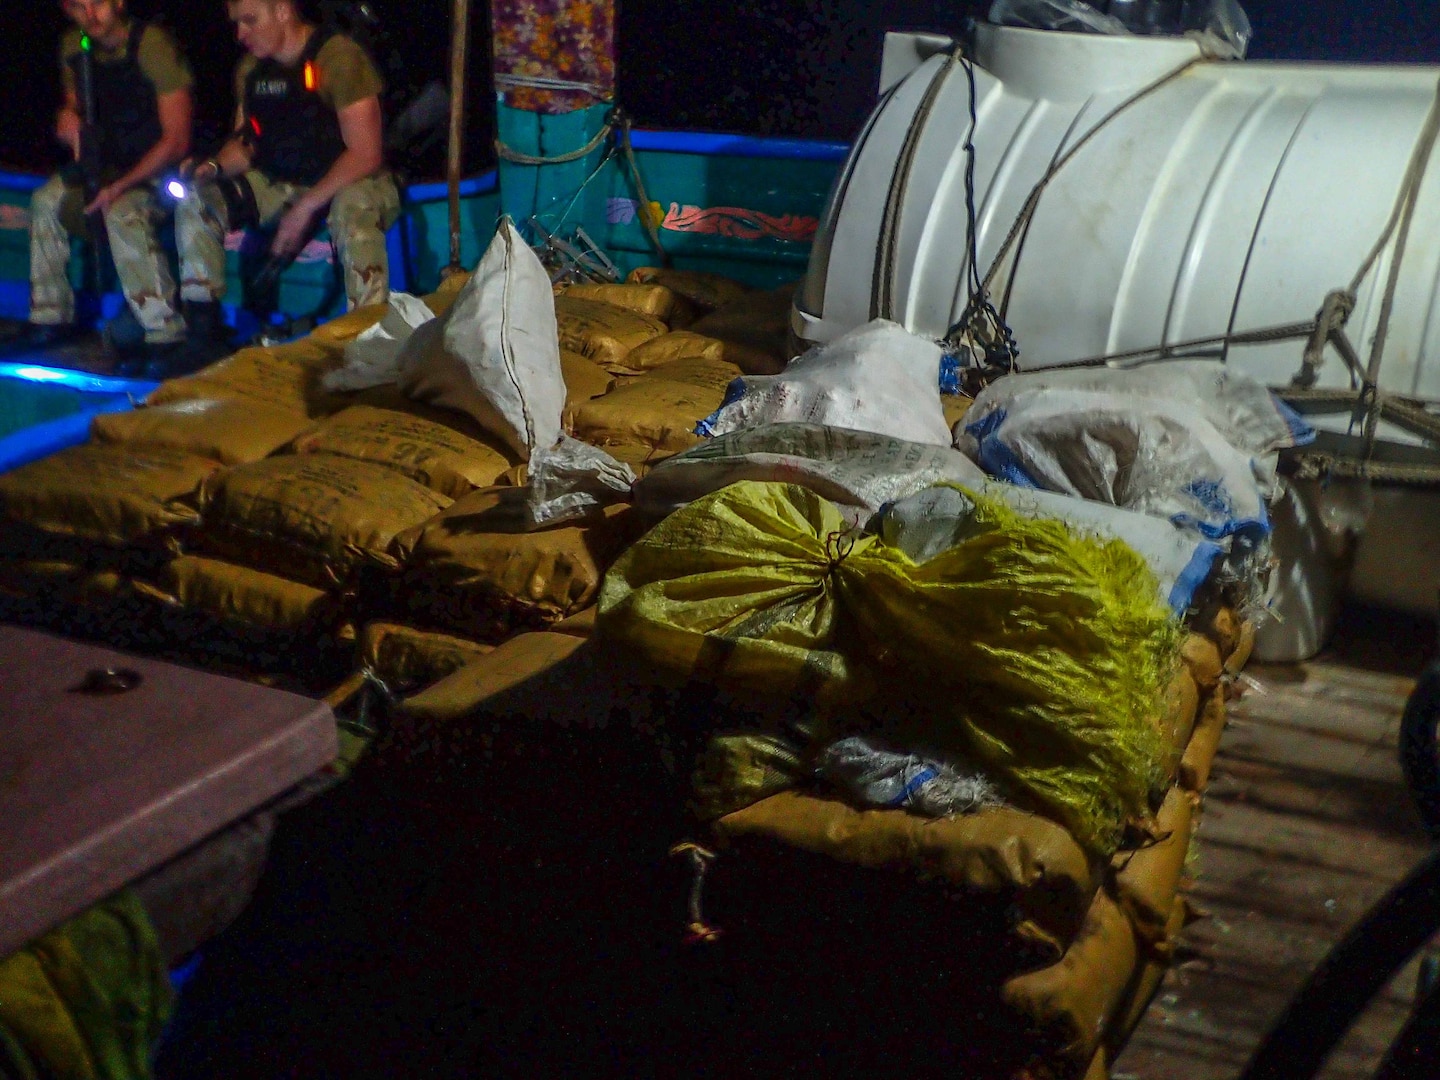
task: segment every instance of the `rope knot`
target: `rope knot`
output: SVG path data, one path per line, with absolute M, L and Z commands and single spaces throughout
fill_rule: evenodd
M 825 539 L 825 552 L 827 560 L 826 576 L 833 574 L 841 564 L 853 551 L 856 541 L 855 532 L 848 530 L 830 532 Z
M 668 852 L 671 857 L 688 856 L 692 873 L 691 885 L 688 898 L 688 917 L 684 941 L 686 945 L 709 944 L 719 940 L 723 933 L 721 929 L 710 924 L 704 917 L 702 907 L 704 881 L 710 864 L 714 862 L 717 856 L 714 852 L 691 841 L 682 841 L 672 846 Z

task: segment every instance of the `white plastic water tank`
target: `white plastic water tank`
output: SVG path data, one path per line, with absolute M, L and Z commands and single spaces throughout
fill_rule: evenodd
M 1006 313 L 1027 369 L 1116 352 L 1312 320 L 1330 290 L 1347 287 L 1386 227 L 1440 82 L 1440 67 L 1204 61 L 1191 39 L 1073 34 L 984 25 L 978 28 L 973 66 L 975 239 L 981 276 L 989 270 L 1034 186 L 1057 159 L 1095 127 L 1100 129 L 1048 182 L 1014 263 Z M 931 35 L 889 35 L 882 69 L 881 96 L 836 185 L 792 316 L 801 340 L 826 341 L 878 315 L 938 339 L 958 320 L 967 302 L 966 136 L 971 124 L 971 72 L 948 59 L 953 43 Z M 1380 380 L 1383 390 L 1440 402 L 1440 163 L 1432 162 L 1423 177 L 1401 267 Z M 1374 575 L 1355 584 L 1364 597 L 1433 613 L 1435 567 L 1415 565 L 1415 549 L 1436 551 L 1435 539 L 1374 527 L 1386 547 L 1362 538 L 1356 562 Z M 1231 346 L 1225 359 L 1271 386 L 1286 386 L 1301 365 L 1302 341 Z M 1393 237 L 1361 283 L 1347 331 L 1364 361 L 1380 319 L 1381 297 L 1396 248 Z M 1408 519 L 1440 530 L 1440 497 L 1411 490 L 1395 497 L 1414 509 Z M 1346 367 L 1329 351 L 1318 385 L 1348 387 Z M 1111 111 L 1183 66 L 1185 71 L 1101 124 Z M 1316 417 L 1317 425 L 1343 433 L 1348 420 Z M 1415 439 L 1385 425 L 1381 438 L 1412 444 Z M 997 278 L 997 305 L 1004 295 L 1009 266 Z
M 1111 119 L 1052 179 L 1041 198 L 1019 256 L 1007 312 L 1027 367 L 1313 319 L 1329 290 L 1347 286 L 1384 229 L 1440 81 L 1440 67 L 1202 61 Z M 794 328 L 801 339 L 823 342 L 880 314 L 936 338 L 952 327 L 967 303 L 965 172 L 972 91 L 963 65 L 947 65 L 943 38 L 890 35 L 882 81 L 912 68 L 887 88 L 851 153 L 816 242 L 807 281 L 795 305 Z M 986 273 L 1026 200 L 1049 166 L 1118 105 L 1201 54 L 1195 42 L 1182 37 L 1113 37 L 984 25 L 978 28 L 975 63 L 974 191 L 980 272 Z M 1402 266 L 1380 382 L 1395 393 L 1440 399 L 1440 169 L 1426 172 Z M 1300 343 L 1234 346 L 1227 359 L 1272 385 L 1287 384 L 1300 365 Z M 1375 329 L 1393 242 L 1363 281 L 1348 331 L 1363 357 Z M 1346 386 L 1345 369 L 1332 353 L 1320 385 Z M 893 234 L 893 259 L 883 259 L 886 232 Z

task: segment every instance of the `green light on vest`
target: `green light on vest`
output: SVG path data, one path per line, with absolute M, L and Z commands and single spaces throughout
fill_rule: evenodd
M 82 34 L 80 45 L 82 50 L 87 52 L 91 50 L 91 40 L 87 34 Z

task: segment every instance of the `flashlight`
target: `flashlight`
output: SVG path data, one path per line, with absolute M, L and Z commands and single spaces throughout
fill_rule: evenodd
M 188 189 L 182 180 L 176 178 L 168 181 L 165 186 L 166 193 L 177 202 L 185 198 Z

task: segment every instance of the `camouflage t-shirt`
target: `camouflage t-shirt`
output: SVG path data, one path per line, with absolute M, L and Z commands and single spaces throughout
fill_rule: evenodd
M 383 80 L 366 52 L 355 40 L 337 32 L 320 48 L 315 60 L 317 84 L 316 91 L 325 102 L 338 113 L 356 102 L 379 95 L 383 87 Z M 236 73 L 236 99 L 243 111 L 246 82 L 257 61 L 253 55 L 247 55 L 239 63 Z
M 162 27 L 149 23 L 141 36 L 137 51 L 138 64 L 145 77 L 154 85 L 158 98 L 193 85 L 192 72 L 172 35 Z M 76 91 L 74 70 L 69 61 L 81 52 L 82 30 L 72 26 L 61 37 L 60 60 L 63 86 L 68 94 Z M 124 28 L 125 38 L 117 49 L 108 49 L 96 41 L 92 50 L 96 61 L 103 64 L 123 58 L 128 48 L 131 23 L 127 22 Z

